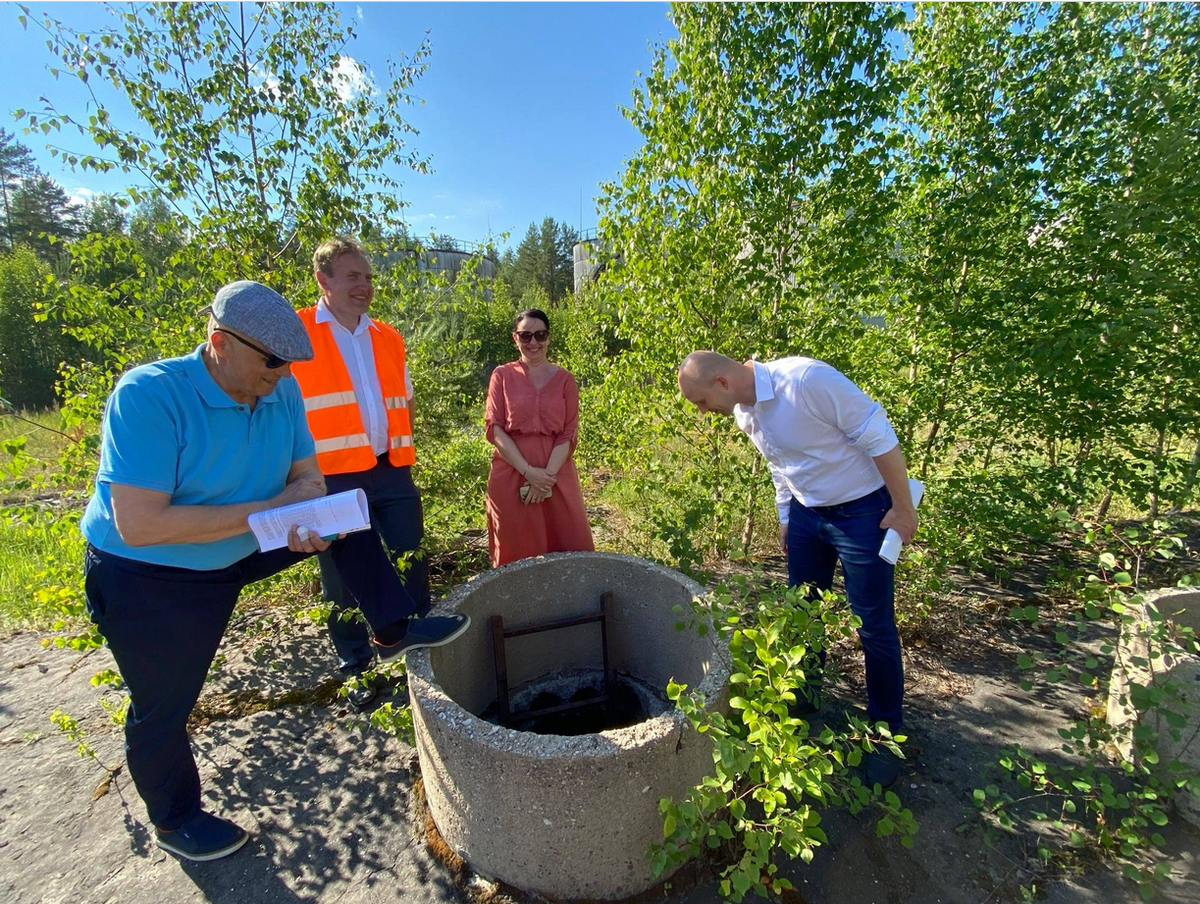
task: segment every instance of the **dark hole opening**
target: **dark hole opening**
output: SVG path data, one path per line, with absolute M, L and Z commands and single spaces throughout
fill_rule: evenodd
M 628 676 L 618 675 L 613 682 L 607 699 L 603 699 L 604 691 L 602 674 L 594 674 L 544 677 L 528 684 L 510 696 L 511 715 L 501 723 L 495 700 L 479 715 L 484 720 L 518 730 L 547 735 L 577 736 L 635 725 L 665 711 L 669 703 L 663 694 Z M 586 704 L 568 711 L 528 717 L 533 711 L 561 706 L 570 703 Z

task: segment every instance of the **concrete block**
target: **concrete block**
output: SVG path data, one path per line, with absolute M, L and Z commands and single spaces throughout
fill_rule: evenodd
M 452 645 L 408 654 L 408 672 L 417 748 L 429 806 L 441 835 L 478 873 L 551 898 L 621 899 L 640 893 L 667 877 L 651 877 L 646 848 L 663 838 L 658 798 L 680 798 L 712 771 L 712 747 L 674 707 L 633 726 L 574 736 L 537 734 L 499 726 L 479 717 L 497 696 L 489 617 L 500 614 L 509 628 L 598 611 L 601 593 L 613 592 L 608 631 L 610 664 L 617 672 L 663 690 L 671 679 L 704 693 L 708 707 L 724 709 L 728 700 L 729 655 L 719 638 L 676 629 L 675 604 L 686 606 L 705 590 L 682 574 L 634 557 L 603 553 L 564 553 L 524 560 L 483 574 L 455 590 L 438 609 L 470 613 L 472 628 Z M 599 625 L 590 624 L 509 639 L 506 645 L 510 689 L 551 674 L 582 668 L 601 668 Z
M 1189 627 L 1200 633 L 1200 590 L 1180 588 L 1149 592 L 1134 612 L 1134 621 L 1123 627 L 1117 648 L 1107 703 L 1107 722 L 1119 730 L 1116 746 L 1125 759 L 1134 757 L 1132 730 L 1138 719 L 1138 714 L 1129 699 L 1133 684 L 1145 687 L 1161 686 L 1168 681 L 1178 688 L 1181 697 L 1168 705 L 1188 720 L 1182 732 L 1172 730 L 1161 711 L 1142 716 L 1153 720 L 1149 725 L 1158 735 L 1157 749 L 1162 763 L 1176 759 L 1193 769 L 1200 770 L 1200 657 L 1183 653 L 1159 653 L 1152 656 L 1147 636 L 1151 625 L 1151 606 L 1180 627 Z M 1200 826 L 1200 798 L 1184 791 L 1177 800 L 1178 811 L 1192 824 Z

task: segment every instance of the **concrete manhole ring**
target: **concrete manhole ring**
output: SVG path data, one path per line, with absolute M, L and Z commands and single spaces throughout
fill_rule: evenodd
M 724 709 L 728 700 L 729 654 L 716 632 L 676 631 L 676 604 L 686 607 L 705 590 L 677 572 L 636 557 L 605 553 L 561 553 L 525 560 L 485 573 L 454 590 L 437 611 L 470 613 L 472 628 L 451 645 L 408 655 L 409 685 L 417 747 L 429 808 L 443 839 L 479 874 L 553 898 L 618 899 L 638 894 L 666 877 L 652 877 L 646 849 L 663 838 L 658 799 L 682 797 L 713 770 L 711 746 L 672 705 L 634 725 L 573 736 L 542 734 L 505 727 L 480 717 L 498 697 L 490 617 L 500 615 L 507 626 L 569 618 L 597 607 L 602 593 L 611 593 L 607 622 L 609 665 L 618 675 L 661 691 L 671 679 L 703 694 L 709 708 Z M 511 639 L 506 644 L 509 688 L 520 688 L 547 676 L 602 669 L 599 627 L 594 623 Z

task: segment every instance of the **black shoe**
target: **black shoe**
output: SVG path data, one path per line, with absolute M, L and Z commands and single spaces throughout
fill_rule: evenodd
M 880 748 L 872 752 L 867 753 L 864 758 L 866 782 L 868 786 L 880 785 L 884 790 L 895 783 L 898 778 L 900 770 L 900 759 L 890 750 Z
M 200 862 L 220 859 L 233 853 L 245 844 L 249 837 L 248 833 L 228 820 L 201 811 L 175 830 L 167 831 L 155 827 L 156 845 L 187 860 Z
M 361 675 L 356 675 L 349 679 L 355 682 L 347 687 L 345 697 L 351 708 L 359 712 L 364 711 L 378 697 L 378 689 L 372 680 L 364 680 Z
M 469 616 L 464 614 L 456 614 L 451 616 L 434 616 L 410 619 L 404 637 L 393 644 L 384 644 L 377 638 L 373 638 L 372 642 L 381 662 L 391 661 L 414 649 L 442 646 L 456 639 L 468 629 L 471 621 Z
M 796 702 L 787 705 L 788 716 L 799 719 L 818 713 L 822 707 L 821 685 L 810 683 L 795 690 Z

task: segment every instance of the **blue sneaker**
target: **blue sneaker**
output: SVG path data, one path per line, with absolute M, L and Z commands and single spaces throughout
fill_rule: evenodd
M 201 811 L 175 830 L 154 829 L 158 846 L 185 859 L 200 862 L 220 859 L 233 853 L 245 844 L 249 837 L 247 832 L 228 820 Z
M 387 662 L 393 660 L 414 649 L 442 646 L 451 642 L 460 636 L 470 627 L 471 619 L 467 614 L 456 614 L 451 616 L 433 616 L 409 619 L 404 638 L 392 644 L 386 644 L 375 638 L 371 640 L 381 662 Z

